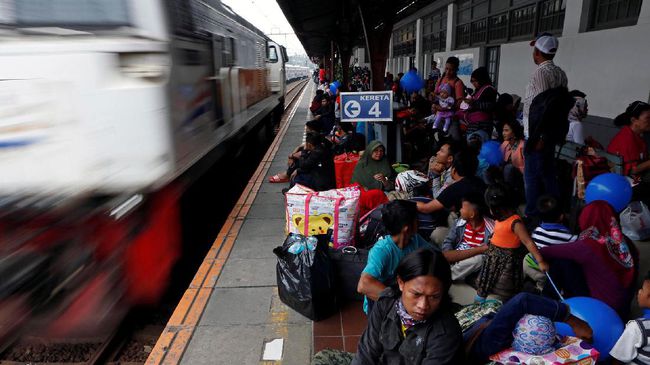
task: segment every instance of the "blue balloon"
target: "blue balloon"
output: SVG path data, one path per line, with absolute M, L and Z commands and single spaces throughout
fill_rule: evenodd
M 332 95 L 336 95 L 337 91 L 338 88 L 337 88 L 336 84 L 332 83 L 331 85 L 330 83 L 329 89 Z
M 335 84 L 337 89 L 340 88 L 341 84 L 340 81 L 336 80 L 333 82 L 334 86 Z
M 556 333 L 559 335 L 564 336 L 571 336 L 575 337 L 576 336 L 572 328 L 567 324 L 563 322 L 555 322 Z
M 500 144 L 496 141 L 488 141 L 483 143 L 480 151 L 479 158 L 483 159 L 491 166 L 498 166 L 503 163 L 504 156 L 500 148 Z
M 406 73 L 400 80 L 400 84 L 403 89 L 408 93 L 417 92 L 421 90 L 424 86 L 424 82 L 416 72 L 412 70 Z
M 593 331 L 593 345 L 600 353 L 603 359 L 608 357 L 610 351 L 616 343 L 624 329 L 624 324 L 616 312 L 606 304 L 596 299 L 587 297 L 573 297 L 564 301 L 570 306 L 571 314 L 583 320 L 589 324 Z M 571 327 L 564 323 L 556 323 L 556 330 L 558 334 L 565 336 L 576 336 Z
M 612 173 L 607 173 L 596 176 L 588 185 L 586 189 L 585 196 L 586 203 L 590 203 L 597 200 L 603 200 L 607 202 L 618 212 L 622 211 L 629 203 L 632 197 L 632 187 L 626 177 Z

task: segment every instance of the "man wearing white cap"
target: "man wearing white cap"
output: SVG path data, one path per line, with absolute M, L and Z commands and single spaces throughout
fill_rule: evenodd
M 554 145 L 551 140 L 545 141 L 543 137 L 539 136 L 539 108 L 534 111 L 535 115 L 531 115 L 531 106 L 538 95 L 543 94 L 555 88 L 567 88 L 567 78 L 565 72 L 553 63 L 559 44 L 558 39 L 551 34 L 543 33 L 530 43 L 533 48 L 533 61 L 538 65 L 531 77 L 526 89 L 524 101 L 524 132 L 527 139 L 527 144 L 524 150 L 524 156 L 525 162 L 524 175 L 526 199 L 526 216 L 531 217 L 538 215 L 536 204 L 539 197 L 543 194 L 559 195 L 559 191 L 554 160 Z M 536 130 L 529 130 L 531 121 L 535 122 Z M 557 111 L 549 111 L 549 113 L 558 112 L 562 109 L 557 107 Z M 554 129 L 550 125 L 545 128 Z
M 549 89 L 562 86 L 567 87 L 568 82 L 565 72 L 559 67 L 552 62 L 559 47 L 559 42 L 556 37 L 548 33 L 542 33 L 534 40 L 529 44 L 534 47 L 533 56 L 534 63 L 538 66 L 532 75 L 526 88 L 523 109 L 524 119 L 523 117 L 524 132 L 525 136 L 529 137 L 529 128 L 528 117 L 531 103 L 534 98 L 541 93 Z

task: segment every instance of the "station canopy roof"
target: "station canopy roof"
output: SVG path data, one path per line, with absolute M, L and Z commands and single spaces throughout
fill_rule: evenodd
M 352 47 L 356 45 L 363 45 L 364 33 L 359 9 L 362 9 L 364 21 L 369 32 L 378 29 L 387 23 L 394 24 L 436 1 L 428 0 L 277 0 L 287 19 L 310 57 L 318 57 L 324 55 L 329 55 L 331 48 L 330 42 L 335 41 L 339 47 Z

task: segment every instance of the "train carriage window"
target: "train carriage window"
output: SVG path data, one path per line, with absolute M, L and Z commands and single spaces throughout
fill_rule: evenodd
M 227 67 L 234 66 L 236 62 L 235 53 L 235 41 L 233 37 L 229 37 L 224 39 L 222 52 L 223 62 L 224 66 Z
M 218 73 L 221 68 L 225 66 L 225 63 L 223 57 L 224 38 L 220 36 L 216 35 L 212 35 L 212 53 L 213 63 L 215 71 L 215 74 Z
M 181 0 L 167 0 L 167 6 L 169 14 L 169 18 L 173 33 L 179 35 L 191 35 L 194 31 L 194 19 L 192 14 L 191 5 L 187 1 Z
M 0 4 L 0 23 L 22 26 L 51 26 L 107 28 L 130 25 L 127 0 L 114 0 L 110 1 L 98 0 L 2 0 Z
M 281 48 L 282 56 L 283 60 L 285 63 L 289 61 L 288 54 L 287 56 L 286 48 L 283 46 L 279 47 Z
M 268 62 L 273 63 L 277 63 L 279 60 L 276 47 L 272 46 L 269 46 L 268 49 Z
M 214 118 L 216 127 L 222 126 L 225 122 L 225 109 L 229 110 L 229 108 L 223 105 L 228 102 L 224 99 L 223 86 L 223 81 L 220 76 L 220 71 L 222 67 L 224 67 L 223 53 L 224 41 L 224 37 L 218 35 L 212 34 L 212 39 L 211 58 L 212 68 L 211 73 L 213 77 L 210 77 L 212 93 Z

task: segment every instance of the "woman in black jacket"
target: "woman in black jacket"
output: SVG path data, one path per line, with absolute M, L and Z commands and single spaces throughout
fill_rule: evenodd
M 451 283 L 451 273 L 449 265 L 442 254 L 426 249 L 420 249 L 403 258 L 396 270 L 399 288 L 388 288 L 383 292 L 373 308 L 369 318 L 368 325 L 359 342 L 358 350 L 351 365 L 373 365 L 377 364 L 394 365 L 410 364 L 415 365 L 440 365 L 463 364 L 462 339 L 461 329 L 451 309 L 451 300 L 448 293 Z

